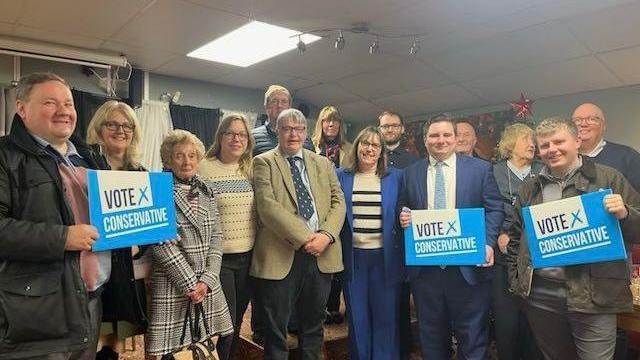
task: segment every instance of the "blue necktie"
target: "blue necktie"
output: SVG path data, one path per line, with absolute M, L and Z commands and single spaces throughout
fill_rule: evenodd
M 306 187 L 303 182 L 301 174 L 297 166 L 296 165 L 296 161 L 303 161 L 300 157 L 296 156 L 292 156 L 287 159 L 290 164 L 290 168 L 294 185 L 296 191 L 296 195 L 298 208 L 298 212 L 305 220 L 309 220 L 314 214 L 314 210 L 312 202 L 311 197 Z
M 435 172 L 434 195 L 434 209 L 446 209 L 446 194 L 443 167 L 444 163 L 441 161 L 437 161 L 435 165 Z

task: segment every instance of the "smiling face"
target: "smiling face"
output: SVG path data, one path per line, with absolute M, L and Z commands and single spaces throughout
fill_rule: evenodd
M 241 157 L 246 150 L 248 145 L 248 140 L 249 134 L 242 120 L 233 120 L 229 125 L 227 129 L 223 132 L 220 144 L 220 152 L 219 157 L 225 162 L 238 162 Z
M 197 150 L 193 144 L 189 143 L 183 143 L 181 144 L 177 144 L 173 146 L 171 157 L 170 169 L 177 178 L 187 180 L 194 176 L 197 172 L 199 159 Z
M 531 135 L 525 134 L 519 137 L 516 141 L 511 155 L 512 158 L 524 159 L 530 162 L 533 160 L 535 153 L 535 146 Z
M 425 146 L 429 154 L 438 160 L 444 160 L 450 157 L 454 153 L 456 145 L 456 136 L 453 123 L 447 121 L 440 121 L 430 124 L 424 137 Z
M 133 133 L 135 130 L 134 126 L 122 112 L 118 111 L 113 111 L 107 119 L 101 124 L 99 135 L 106 154 L 116 154 L 124 152 L 130 145 L 133 137 Z
M 358 163 L 358 171 L 363 172 L 369 172 L 375 170 L 381 155 L 381 150 L 382 146 L 380 137 L 375 134 L 371 134 L 363 139 L 358 143 L 357 153 Z
M 404 127 L 399 116 L 394 115 L 390 114 L 383 114 L 379 119 L 379 128 L 382 135 L 386 144 L 391 146 L 395 145 L 399 143 L 404 132 Z
M 587 103 L 581 105 L 576 108 L 572 116 L 572 119 L 578 128 L 578 135 L 583 142 L 585 146 L 588 145 L 594 146 L 602 140 L 606 125 L 604 115 L 601 109 L 597 105 Z
M 306 134 L 306 125 L 297 122 L 294 117 L 289 117 L 287 118 L 282 118 L 279 122 L 277 132 L 280 147 L 283 152 L 289 155 L 295 154 L 302 148 Z
M 547 165 L 554 176 L 563 176 L 567 171 L 577 160 L 579 150 L 581 143 L 581 139 L 575 136 L 568 131 L 566 127 L 562 126 L 554 130 L 542 134 L 538 134 L 536 138 L 540 157 Z
M 454 151 L 467 155 L 472 155 L 477 142 L 476 134 L 474 128 L 469 123 L 461 122 L 456 124 L 457 133 L 456 134 L 457 139 L 456 150 Z
M 282 111 L 291 107 L 291 100 L 288 94 L 282 91 L 274 91 L 269 97 L 266 103 L 265 108 L 268 116 L 271 123 L 275 123 L 278 116 Z
M 16 104 L 16 111 L 22 119 L 28 131 L 42 138 L 55 145 L 63 144 L 69 139 L 75 128 L 77 117 L 71 92 L 67 86 L 58 81 L 48 81 L 34 85 L 28 98 L 23 100 L 18 100 Z

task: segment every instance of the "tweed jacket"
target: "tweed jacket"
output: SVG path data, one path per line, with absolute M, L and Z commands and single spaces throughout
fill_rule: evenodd
M 311 231 L 303 220 L 297 214 L 296 195 L 289 164 L 278 147 L 254 158 L 253 164 L 254 188 L 259 218 L 262 224 L 258 232 L 254 249 L 250 274 L 260 279 L 280 280 L 286 277 L 292 267 L 295 251 L 303 246 Z M 345 217 L 345 202 L 342 190 L 336 176 L 333 164 L 330 160 L 309 150 L 303 149 L 303 158 L 310 184 L 311 192 L 314 200 L 319 222 L 319 229 L 328 232 L 335 240 L 317 259 L 319 271 L 323 273 L 335 273 L 343 270 L 341 247 L 339 236 Z
M 161 355 L 181 347 L 180 336 L 188 302 L 186 295 L 198 281 L 204 282 L 209 287 L 209 291 L 203 303 L 209 328 L 212 334 L 226 335 L 234 332 L 229 311 L 221 286 L 219 277 L 222 255 L 222 236 L 214 190 L 196 177 L 198 204 L 194 208 L 189 204 L 188 191 L 174 184 L 174 196 L 176 208 L 176 217 L 179 239 L 177 245 L 153 245 L 153 271 L 151 277 L 152 284 L 149 329 L 146 338 L 147 343 L 146 351 L 153 355 Z M 189 343 L 191 339 L 188 334 L 184 343 Z M 201 325 L 201 335 L 205 332 Z

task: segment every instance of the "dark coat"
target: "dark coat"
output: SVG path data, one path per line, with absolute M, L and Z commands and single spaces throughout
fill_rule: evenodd
M 0 138 L 0 359 L 36 356 L 57 352 L 76 352 L 86 348 L 90 332 L 87 292 L 79 271 L 79 251 L 64 251 L 68 228 L 75 223 L 71 210 L 65 200 L 61 178 L 55 159 L 43 150 L 28 133 L 21 118 L 15 115 L 10 135 Z M 96 168 L 95 155 L 90 148 L 78 139 L 71 139 L 88 168 Z
M 138 280 L 134 279 L 133 261 L 130 247 L 111 250 L 111 274 L 108 281 L 104 286 L 104 291 L 102 292 L 103 308 L 102 322 L 108 322 L 127 321 L 135 325 L 139 334 L 144 333 L 148 324 L 146 312 L 146 293 L 144 280 Z M 105 158 L 101 153 L 99 146 L 93 144 L 92 149 L 98 155 L 97 161 L 99 169 L 109 170 L 111 169 Z M 128 165 L 125 170 L 128 171 L 146 171 L 145 167 Z M 142 246 L 138 255 L 140 256 L 149 249 L 149 246 Z
M 618 260 L 597 263 L 565 266 L 568 311 L 589 313 L 619 313 L 632 311 L 632 296 L 629 288 L 630 276 L 628 267 L 625 260 Z M 624 240 L 628 243 L 640 243 L 640 197 L 623 175 L 613 168 L 595 163 L 586 157 L 582 157 L 583 164 L 576 174 L 575 186 L 568 186 L 563 190 L 562 198 L 577 196 L 604 188 L 611 188 L 613 193 L 621 195 L 630 214 L 620 224 Z M 523 184 L 516 205 L 516 215 L 513 225 L 507 233 L 510 239 L 507 249 L 506 260 L 511 292 L 523 297 L 529 296 L 532 280 L 532 269 L 528 243 L 523 230 L 521 208 L 542 203 L 542 189 L 541 176 L 530 179 Z

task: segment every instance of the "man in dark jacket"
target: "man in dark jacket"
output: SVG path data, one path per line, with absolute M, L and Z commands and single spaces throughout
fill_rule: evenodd
M 612 359 L 616 343 L 616 313 L 632 312 L 632 298 L 629 287 L 629 271 L 625 261 L 621 260 L 566 266 L 540 268 L 533 270 L 526 237 L 523 233 L 522 207 L 571 197 L 605 188 L 612 188 L 613 194 L 605 196 L 602 206 L 619 220 L 625 242 L 640 242 L 640 196 L 620 172 L 610 167 L 592 162 L 589 158 L 579 155 L 581 142 L 575 122 L 554 118 L 543 120 L 536 128 L 537 144 L 545 165 L 538 176 L 523 183 L 516 205 L 516 216 L 508 234 L 510 241 L 507 248 L 506 258 L 511 291 L 524 298 L 524 308 L 539 346 L 547 359 Z
M 108 270 L 101 267 L 96 256 L 86 256 L 98 235 L 96 229 L 80 216 L 86 208 L 86 188 L 81 175 L 87 167 L 96 167 L 88 146 L 69 140 L 76 126 L 76 112 L 69 87 L 62 78 L 50 73 L 34 73 L 22 78 L 17 88 L 16 114 L 10 134 L 0 139 L 0 359 L 29 358 L 34 357 L 50 359 L 91 358 L 95 356 L 100 311 L 98 294 L 87 290 L 108 277 Z
M 253 150 L 253 156 L 258 155 L 274 148 L 278 145 L 278 139 L 275 130 L 276 120 L 281 111 L 291 108 L 292 100 L 289 90 L 279 85 L 270 85 L 265 94 L 264 101 L 264 105 L 268 118 L 265 124 L 253 129 L 252 132 L 255 142 Z M 314 146 L 307 137 L 304 144 L 304 148 L 314 151 Z

